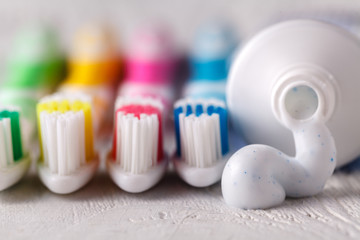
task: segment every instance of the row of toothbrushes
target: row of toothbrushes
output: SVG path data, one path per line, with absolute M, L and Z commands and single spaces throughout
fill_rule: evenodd
M 111 113 L 114 96 L 115 81 L 119 73 L 118 69 L 121 63 L 117 55 L 111 38 L 96 28 L 88 28 L 77 36 L 74 49 L 69 66 L 71 73 L 55 94 L 39 99 L 36 114 L 40 147 L 40 160 L 38 166 L 39 175 L 44 184 L 52 191 L 58 193 L 70 193 L 84 186 L 93 177 L 98 165 L 98 157 L 94 145 L 100 126 Z M 113 148 L 106 163 L 111 177 L 118 186 L 129 192 L 139 192 L 144 191 L 155 185 L 162 178 L 167 166 L 170 153 L 164 147 L 168 141 L 166 132 L 170 131 L 169 116 L 176 92 L 173 86 L 175 59 L 175 54 L 169 35 L 161 29 L 151 29 L 145 28 L 138 32 L 126 60 L 126 78 L 117 93 L 118 97 L 115 104 L 114 119 Z M 192 77 L 185 87 L 182 95 L 194 99 L 181 99 L 174 104 L 174 115 L 177 149 L 174 162 L 179 175 L 189 184 L 200 187 L 211 185 L 219 180 L 229 152 L 227 132 L 227 115 L 225 103 L 225 84 L 230 57 L 235 45 L 235 41 L 228 26 L 222 24 L 207 26 L 197 35 L 195 47 L 191 56 Z M 43 57 L 38 58 L 44 69 L 52 69 L 54 82 L 60 78 L 61 58 L 54 46 L 49 46 L 49 52 L 41 53 L 53 61 L 52 68 L 44 64 L 52 61 Z M 35 101 L 53 89 L 56 84 L 49 84 L 45 79 L 42 88 L 33 87 L 43 91 L 34 97 Z M 4 128 L 3 146 L 19 146 L 9 138 L 9 131 Z M 42 33 L 35 37 L 42 39 L 41 45 L 49 44 L 51 33 Z M 18 159 L 8 157 L 3 161 L 9 164 L 2 167 L 20 165 L 15 163 Z M 26 119 L 34 119 L 26 115 L 21 128 L 32 129 Z M 10 112 L 17 115 L 24 113 L 23 109 L 32 109 L 19 104 L 13 105 L 20 105 L 21 110 Z M 1 100 L 2 104 L 17 102 L 2 94 L 7 101 Z M 14 121 L 6 116 L 3 121 L 12 125 Z M 26 173 L 26 164 L 18 175 Z M 24 152 L 26 157 L 29 150 L 27 143 Z M 23 136 L 29 136 L 29 131 L 24 131 Z M 19 102 L 28 103 L 23 97 Z M 12 186 L 19 178 L 5 187 Z M 50 79 L 50 74 L 42 77 Z M 7 88 L 4 93 L 10 93 Z M 17 97 L 23 95 L 12 94 Z
M 37 112 L 41 153 L 38 163 L 38 170 L 41 181 L 53 192 L 61 194 L 66 194 L 77 190 L 84 186 L 94 175 L 99 163 L 99 157 L 94 147 L 93 107 L 91 101 L 83 95 L 75 94 L 71 96 L 64 94 L 56 94 L 43 98 L 37 105 Z M 114 182 L 122 189 L 129 192 L 142 192 L 154 186 L 163 176 L 170 160 L 163 148 L 163 132 L 164 106 L 159 99 L 148 97 L 119 97 L 116 103 L 113 149 L 107 160 L 107 167 L 110 175 Z M 198 187 L 208 186 L 219 181 L 225 164 L 229 156 L 229 146 L 227 136 L 227 113 L 224 103 L 220 100 L 213 99 L 207 100 L 191 100 L 187 99 L 176 101 L 174 110 L 175 126 L 178 147 L 176 155 L 172 157 L 177 171 L 182 179 L 189 184 Z M 21 124 L 19 111 L 12 109 L 5 109 L 0 112 L 0 175 L 3 180 L 0 189 L 5 189 L 13 185 L 25 174 L 30 163 L 28 151 L 22 148 L 21 129 Z

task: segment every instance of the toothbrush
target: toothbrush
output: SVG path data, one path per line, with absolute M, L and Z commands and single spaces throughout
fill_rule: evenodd
M 177 151 L 173 161 L 177 172 L 184 181 L 190 185 L 197 187 L 204 187 L 212 185 L 220 180 L 225 164 L 230 156 L 229 151 L 227 117 L 227 110 L 223 101 L 215 99 L 183 99 L 177 101 L 174 106 L 174 116 L 176 137 L 177 147 Z
M 236 39 L 230 25 L 225 22 L 220 21 L 216 22 L 210 22 L 200 27 L 195 37 L 192 48 L 190 52 L 190 68 L 191 76 L 183 91 L 183 95 L 186 97 L 197 98 L 217 98 L 225 101 L 225 97 L 226 81 L 231 59 L 230 59 L 237 43 Z
M 64 73 L 64 58 L 61 52 L 57 37 L 53 29 L 47 26 L 41 25 L 36 25 L 26 28 L 19 33 L 15 40 L 12 48 L 10 52 L 10 58 L 5 69 L 5 75 L 4 80 L 0 86 L 0 103 L 3 105 L 9 105 L 19 107 L 23 121 L 22 128 L 25 133 L 23 141 L 25 146 L 29 145 L 32 140 L 36 138 L 36 116 L 35 111 L 37 101 L 42 97 L 52 92 L 62 78 Z
M 69 59 L 69 76 L 58 91 L 71 94 L 81 92 L 91 96 L 93 104 L 95 133 L 98 133 L 101 128 L 105 126 L 108 121 L 111 121 L 111 111 L 115 97 L 115 89 L 121 70 L 121 62 L 116 47 L 115 40 L 109 29 L 101 25 L 91 25 L 81 28 L 76 34 L 71 51 Z
M 115 124 L 112 156 L 108 158 L 107 165 L 108 171 L 113 181 L 122 189 L 128 192 L 135 193 L 146 191 L 158 183 L 164 174 L 167 166 L 167 160 L 163 150 L 162 135 L 162 131 L 163 105 L 160 100 L 148 97 L 119 97 L 116 102 L 116 107 Z
M 19 111 L 11 108 L 0 109 L 0 191 L 4 190 L 10 187 L 19 181 L 26 173 L 30 165 L 30 160 L 29 156 L 23 146 L 21 132 L 20 114 Z
M 190 57 L 191 78 L 184 87 L 182 95 L 188 98 L 180 100 L 175 103 L 174 116 L 177 147 L 177 151 L 173 161 L 177 172 L 182 179 L 189 184 L 196 187 L 205 187 L 214 184 L 220 180 L 225 163 L 230 156 L 229 151 L 227 116 L 227 112 L 225 102 L 225 88 L 231 54 L 235 48 L 236 41 L 233 33 L 231 27 L 224 22 L 211 22 L 202 26 L 196 35 Z
M 46 97 L 40 101 L 37 107 L 39 130 L 39 138 L 41 149 L 41 158 L 38 164 L 38 169 L 40 178 L 44 185 L 50 190 L 55 193 L 62 194 L 67 194 L 76 191 L 85 185 L 93 176 L 97 169 L 99 160 L 97 155 L 94 151 L 93 142 L 92 107 L 91 103 L 76 95 L 71 98 L 57 94 L 57 95 Z
M 126 76 L 124 82 L 118 90 L 118 96 L 148 96 L 158 98 L 160 98 L 165 107 L 164 112 L 165 116 L 171 110 L 171 106 L 174 100 L 174 90 L 173 88 L 175 57 L 174 43 L 170 35 L 165 28 L 160 25 L 147 25 L 138 29 L 133 36 L 131 43 L 126 54 Z

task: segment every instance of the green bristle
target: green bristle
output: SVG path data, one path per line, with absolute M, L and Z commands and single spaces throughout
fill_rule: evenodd
M 22 145 L 21 137 L 20 122 L 19 112 L 13 111 L 4 110 L 0 112 L 0 119 L 6 118 L 10 118 L 11 126 L 12 148 L 13 150 L 14 161 L 20 160 L 23 156 Z

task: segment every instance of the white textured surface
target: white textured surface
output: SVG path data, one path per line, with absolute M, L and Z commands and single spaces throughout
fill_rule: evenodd
M 314 197 L 299 199 L 287 199 L 282 206 L 267 210 L 242 210 L 231 208 L 226 206 L 221 196 L 220 184 L 202 189 L 193 188 L 180 181 L 176 175 L 169 173 L 158 186 L 147 192 L 139 194 L 133 194 L 125 193 L 115 186 L 104 172 L 100 172 L 93 181 L 83 189 L 73 194 L 64 196 L 52 194 L 43 186 L 35 175 L 31 174 L 18 184 L 0 194 L 0 235 L 2 239 L 44 239 L 49 236 L 53 239 L 125 239 L 195 239 L 246 239 L 253 238 L 282 239 L 306 239 L 310 238 L 323 239 L 360 239 L 360 173 L 348 175 L 343 173 L 337 173 L 330 180 L 326 186 L 324 192 Z
M 230 208 L 225 205 L 221 196 L 220 184 L 204 189 L 195 189 L 180 181 L 177 176 L 170 174 L 155 188 L 145 193 L 132 195 L 119 190 L 104 172 L 100 172 L 90 184 L 80 191 L 68 196 L 60 196 L 49 192 L 41 183 L 36 175 L 31 174 L 12 188 L 0 193 L 0 239 L 38 239 L 45 237 L 55 239 L 67 238 L 72 239 L 131 239 L 248 239 L 252 238 L 275 239 L 306 239 L 310 238 L 325 239 L 360 239 L 360 173 L 351 175 L 337 174 L 330 179 L 324 192 L 315 197 L 295 200 L 290 198 L 280 207 L 268 210 L 246 211 Z M 185 46 L 190 41 L 197 26 L 208 18 L 225 15 L 234 23 L 237 32 L 244 36 L 249 36 L 273 18 L 287 16 L 293 12 L 308 10 L 316 12 L 323 9 L 333 11 L 359 10 L 360 1 L 322 0 L 311 1 L 297 0 L 270 0 L 266 1 L 244 0 L 235 1 L 231 0 L 178 0 L 174 1 L 162 0 L 153 1 L 83 0 L 78 1 L 70 0 L 55 1 L 41 0 L 26 1 L 22 0 L 0 1 L 0 32 L 3 33 L 0 40 L 0 69 L 4 68 L 3 64 L 14 36 L 20 27 L 37 20 L 51 21 L 58 29 L 64 45 L 68 46 L 74 32 L 79 26 L 90 21 L 103 20 L 110 22 L 120 37 L 119 48 L 127 39 L 129 34 L 138 23 L 154 18 L 166 21 L 170 26 L 179 42 Z

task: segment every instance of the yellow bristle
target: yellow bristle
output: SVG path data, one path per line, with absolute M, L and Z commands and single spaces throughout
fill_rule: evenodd
M 68 100 L 64 100 L 60 102 L 59 102 L 57 107 L 59 112 L 62 113 L 64 113 L 70 110 L 70 104 Z
M 49 112 L 50 113 L 58 110 L 58 103 L 56 101 L 52 101 L 44 104 L 45 110 Z

